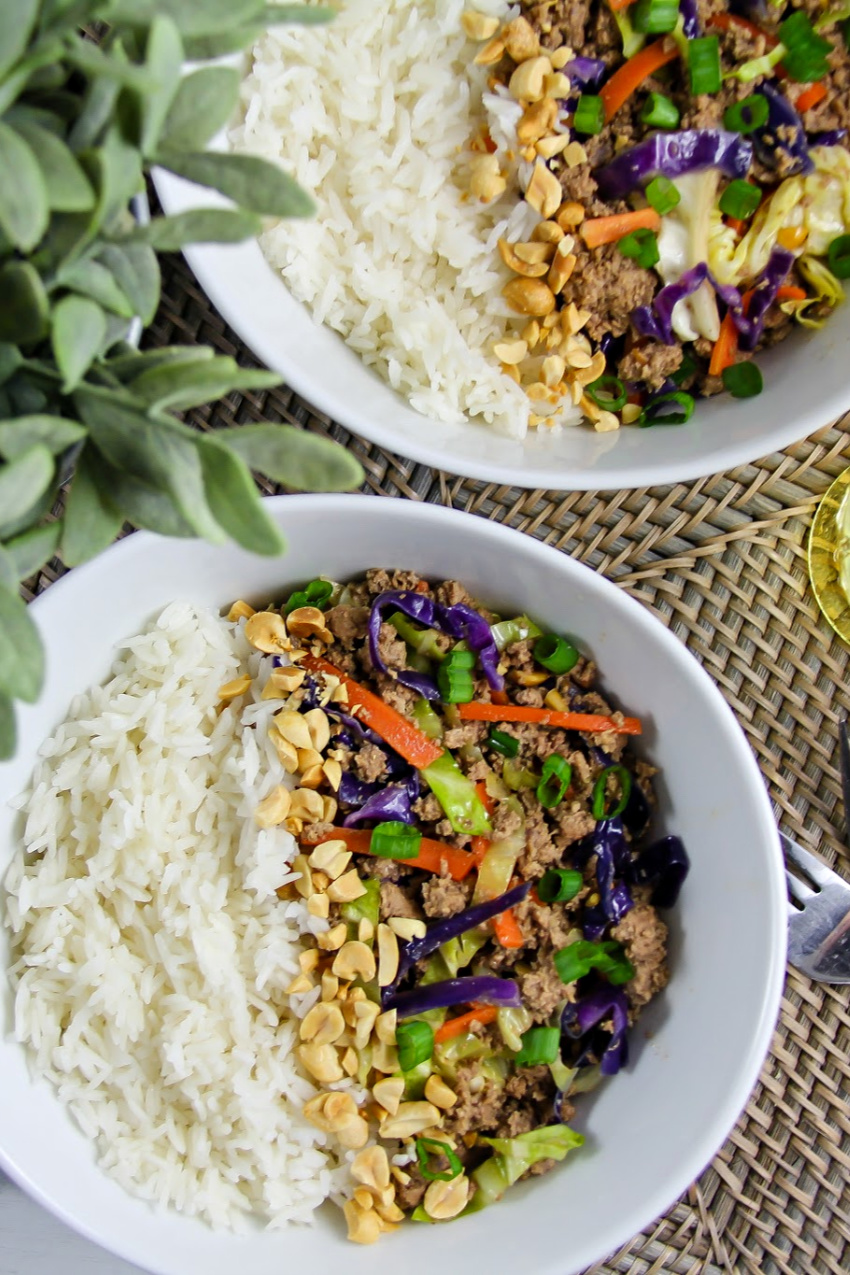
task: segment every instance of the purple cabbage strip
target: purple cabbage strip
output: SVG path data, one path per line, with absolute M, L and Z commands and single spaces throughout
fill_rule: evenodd
M 408 763 L 378 735 L 357 718 L 340 709 L 334 704 L 330 703 L 323 708 L 326 714 L 340 723 L 344 729 L 335 737 L 354 749 L 358 743 L 369 743 L 379 748 L 385 755 L 387 762 L 387 773 L 389 778 L 399 778 L 407 775 L 411 769 Z
M 733 309 L 733 317 L 739 331 L 741 348 L 748 350 L 754 349 L 762 334 L 766 315 L 769 308 L 775 301 L 777 292 L 782 285 L 794 263 L 793 253 L 781 247 L 775 247 L 751 298 L 746 315 L 740 314 L 741 323 Z
M 596 989 L 575 1003 L 566 1005 L 562 1015 L 562 1032 L 573 1039 L 579 1039 L 593 1029 L 605 1018 L 611 1016 L 613 1023 L 613 1031 L 600 1060 L 600 1069 L 603 1075 L 615 1075 L 628 1060 L 628 1044 L 626 1035 L 628 1026 L 628 1001 L 622 989 L 614 988 L 607 984 L 600 984 Z
M 761 162 L 774 169 L 780 165 L 777 151 L 780 146 L 794 162 L 794 167 L 783 166 L 783 176 L 811 173 L 814 167 L 808 149 L 808 143 L 802 119 L 787 97 L 767 81 L 759 86 L 758 91 L 768 103 L 769 113 L 766 123 L 752 134 L 756 153 Z M 781 127 L 784 135 L 780 136 L 778 131 Z
M 679 11 L 683 20 L 683 33 L 687 39 L 691 39 L 701 37 L 703 33 L 700 21 L 697 0 L 680 0 Z
M 617 924 L 635 904 L 625 881 L 616 881 L 616 876 L 626 876 L 631 870 L 631 855 L 629 845 L 625 837 L 621 818 L 599 821 L 592 836 L 590 850 L 597 855 L 596 873 L 600 903 L 585 910 L 583 924 L 583 930 L 585 937 L 594 941 L 598 940 L 610 924 Z
M 740 134 L 717 129 L 697 129 L 671 132 L 659 132 L 618 155 L 614 160 L 594 174 L 603 196 L 610 199 L 623 198 L 634 189 L 660 174 L 673 178 L 692 172 L 716 167 L 729 178 L 743 178 L 749 170 L 753 155 L 753 144 Z
M 677 303 L 691 295 L 703 284 L 709 273 L 707 263 L 700 263 L 686 272 L 676 281 L 662 287 L 649 305 L 636 307 L 632 315 L 632 320 L 638 333 L 667 345 L 674 345 L 676 341 L 672 326 L 673 311 Z
M 373 602 L 369 622 L 369 651 L 374 668 L 388 672 L 380 656 L 378 645 L 383 612 L 388 609 L 399 610 L 413 620 L 459 640 L 465 640 L 477 657 L 491 689 L 501 691 L 504 687 L 504 679 L 497 669 L 499 656 L 489 624 L 476 610 L 463 604 L 442 606 L 426 595 L 404 590 L 393 590 L 378 595 Z M 439 700 L 440 696 L 435 683 L 426 675 L 405 670 L 394 673 L 398 680 L 428 699 Z
M 430 926 L 425 936 L 408 941 L 402 948 L 396 982 L 400 981 L 416 962 L 430 955 L 445 943 L 467 931 L 480 925 L 521 902 L 529 892 L 532 883 L 526 881 L 494 899 L 473 906 L 454 916 L 441 920 Z
M 651 884 L 653 888 L 651 903 L 657 907 L 669 908 L 674 906 L 690 867 L 690 862 L 682 840 L 676 836 L 665 836 L 640 852 L 631 867 L 631 880 L 636 884 Z
M 828 130 L 808 134 L 808 143 L 810 147 L 819 146 L 833 146 L 842 144 L 847 137 L 848 131 L 845 127 L 836 129 Z
M 339 788 L 336 795 L 340 803 L 346 806 L 359 807 L 381 790 L 382 786 L 379 782 L 369 782 L 359 779 L 348 770 L 342 772 Z
M 412 803 L 417 800 L 420 794 L 419 780 L 417 773 L 412 773 L 405 782 L 389 784 L 369 797 L 359 809 L 350 813 L 344 818 L 343 826 L 352 827 L 366 820 L 395 821 L 407 824 L 416 824 L 416 816 L 412 809 Z
M 562 69 L 569 79 L 571 86 L 582 91 L 597 88 L 609 69 L 604 59 L 582 56 L 576 56 Z
M 520 1008 L 522 1003 L 517 982 L 488 975 L 455 978 L 418 987 L 408 991 L 394 993 L 386 1002 L 386 1008 L 396 1008 L 399 1018 L 420 1014 L 438 1008 L 446 1008 L 466 1003 L 479 1002 L 505 1008 Z

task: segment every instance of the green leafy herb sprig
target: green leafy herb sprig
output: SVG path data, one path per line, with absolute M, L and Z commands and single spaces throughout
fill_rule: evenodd
M 317 490 L 346 490 L 363 480 L 358 461 L 329 441 L 277 423 L 199 433 L 174 415 L 236 390 L 265 389 L 281 379 L 270 371 L 247 369 L 201 345 L 140 351 L 127 341 L 133 318 L 149 325 L 158 307 L 161 283 L 157 254 L 195 242 L 236 242 L 258 234 L 264 218 L 304 217 L 315 211 L 311 200 L 284 171 L 258 158 L 204 151 L 236 107 L 241 76 L 231 65 L 202 65 L 186 75 L 185 64 L 239 51 L 271 24 L 325 22 L 333 11 L 299 5 L 268 5 L 259 0 L 3 0 L 0 4 L 0 758 L 12 755 L 15 743 L 14 699 L 32 703 L 41 691 L 44 659 L 38 632 L 19 593 L 19 584 L 57 552 L 67 565 L 78 565 L 110 545 L 125 521 L 168 535 L 234 541 L 250 550 L 272 556 L 285 548 L 279 530 L 264 509 L 250 471 L 289 486 Z M 222 193 L 233 205 L 136 222 L 130 207 L 153 163 Z M 48 521 L 58 488 L 73 473 L 63 519 Z M 106 33 L 98 43 L 85 35 L 92 28 Z

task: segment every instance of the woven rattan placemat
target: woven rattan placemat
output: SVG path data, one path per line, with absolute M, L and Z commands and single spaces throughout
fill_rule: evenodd
M 781 825 L 805 845 L 813 845 L 850 875 L 850 855 L 838 835 L 843 825 L 835 728 L 840 711 L 849 711 L 848 652 L 816 610 L 806 575 L 805 540 L 816 500 L 850 460 L 846 418 L 782 453 L 696 483 L 612 493 L 531 492 L 460 479 L 396 457 L 353 436 L 285 389 L 239 396 L 193 415 L 200 428 L 277 418 L 338 439 L 358 454 L 367 474 L 364 492 L 447 504 L 518 528 L 589 564 L 649 606 L 706 667 L 735 711 L 761 764 Z M 781 1015 L 768 1060 L 746 1111 L 713 1163 L 666 1215 L 605 1262 L 592 1268 L 593 1275 L 740 1272 L 835 1273 L 850 1270 L 850 989 L 813 984 L 790 969 Z M 202 341 L 245 361 L 249 356 L 209 303 L 181 260 L 166 263 L 163 302 L 145 344 Z M 54 562 L 32 584 L 39 593 L 63 570 Z

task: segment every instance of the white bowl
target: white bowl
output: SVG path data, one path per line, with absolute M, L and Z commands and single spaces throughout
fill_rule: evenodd
M 841 305 L 821 331 L 799 330 L 779 346 L 758 356 L 766 389 L 756 399 L 736 400 L 725 394 L 699 403 L 689 424 L 680 427 L 628 428 L 602 435 L 583 425 L 553 436 L 532 432 L 524 443 L 508 439 L 479 424 L 448 425 L 423 417 L 362 362 L 334 331 L 315 323 L 304 306 L 293 299 L 279 275 L 266 262 L 256 241 L 234 246 L 197 246 L 186 250 L 186 258 L 204 290 L 226 321 L 260 361 L 281 374 L 289 385 L 321 411 L 372 442 L 414 460 L 461 475 L 512 486 L 568 491 L 621 489 L 687 481 L 752 461 L 784 448 L 831 421 L 850 406 L 846 353 L 850 339 L 850 305 Z M 211 194 L 164 172 L 156 173 L 156 187 L 165 212 L 174 213 L 212 202 Z
M 570 632 L 599 661 L 606 687 L 628 711 L 643 717 L 645 754 L 661 767 L 659 827 L 682 834 L 694 865 L 672 918 L 672 981 L 633 1031 L 629 1070 L 580 1101 L 575 1125 L 588 1135 L 586 1146 L 550 1175 L 515 1187 L 501 1204 L 468 1219 L 436 1227 L 408 1224 L 373 1250 L 347 1244 L 335 1209 L 321 1216 L 316 1227 L 235 1236 L 213 1232 L 197 1221 L 154 1210 L 128 1195 L 98 1170 L 89 1145 L 46 1085 L 30 1083 L 23 1050 L 12 1041 L 9 995 L 0 1051 L 0 1165 L 28 1192 L 80 1232 L 132 1262 L 162 1275 L 259 1275 L 343 1269 L 350 1275 L 433 1275 L 434 1270 L 514 1270 L 526 1275 L 570 1275 L 601 1259 L 664 1211 L 708 1163 L 733 1125 L 756 1080 L 778 1011 L 785 956 L 785 894 L 777 832 L 757 764 L 728 706 L 701 667 L 651 613 L 604 579 L 551 548 L 492 522 L 430 505 L 360 496 L 274 498 L 268 505 L 291 545 L 284 560 L 256 558 L 236 548 L 136 534 L 55 585 L 32 606 L 48 651 L 48 682 L 40 703 L 21 712 L 19 756 L 0 771 L 0 873 L 12 855 L 16 821 L 5 802 L 26 786 L 40 742 L 64 718 L 72 697 L 107 675 L 115 642 L 139 631 L 167 602 L 180 598 L 224 606 L 237 596 L 264 600 L 322 572 L 345 579 L 372 565 L 405 566 L 434 577 L 457 576 L 485 601 L 510 613 L 526 611 L 560 631 Z M 9 965 L 6 935 L 1 958 Z

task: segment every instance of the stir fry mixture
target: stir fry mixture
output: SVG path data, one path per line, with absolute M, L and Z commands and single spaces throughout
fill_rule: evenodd
M 596 689 L 597 668 L 564 637 L 543 632 L 526 616 L 505 620 L 482 609 L 455 580 L 433 585 L 411 572 L 374 569 L 353 586 L 315 579 L 278 609 L 255 612 L 241 601 L 230 612 L 271 665 L 262 696 L 285 700 L 269 728 L 274 748 L 296 786 L 278 785 L 255 812 L 261 825 L 283 824 L 301 843 L 282 896 L 302 895 L 317 930 L 287 995 L 300 1022 L 297 1058 L 317 1087 L 304 1112 L 350 1165 L 351 1191 L 344 1204 L 350 1239 L 369 1244 L 404 1219 L 440 1222 L 493 1203 L 520 1177 L 546 1172 L 584 1140 L 568 1126 L 575 1097 L 627 1062 L 628 1030 L 667 980 L 666 926 L 656 909 L 674 904 L 689 862 L 678 837 L 648 841 L 654 767 L 631 756 L 628 744 L 642 724 L 612 709 Z M 245 692 L 250 682 L 245 677 L 220 689 L 225 702 Z
M 523 321 L 492 352 L 535 404 L 533 425 L 554 426 L 565 404 L 578 404 L 597 430 L 687 422 L 697 398 L 724 390 L 741 399 L 761 393 L 764 378 L 752 355 L 787 336 L 795 322 L 817 328 L 843 295 L 842 281 L 850 277 L 850 6 L 830 0 L 631 0 L 520 0 L 520 14 L 505 25 L 472 10 L 463 14 L 466 34 L 481 45 L 474 61 L 491 68 L 487 134 L 472 140 L 469 194 L 488 203 L 514 188 L 526 214 L 497 247 L 514 276 L 504 289 L 506 304 Z

